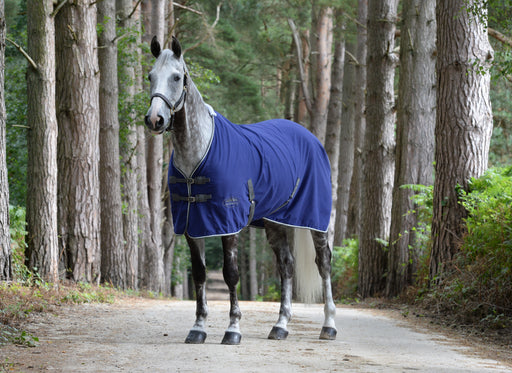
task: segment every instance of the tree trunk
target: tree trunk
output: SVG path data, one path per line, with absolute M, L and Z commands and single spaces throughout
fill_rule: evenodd
M 327 121 L 331 81 L 331 68 L 333 33 L 333 11 L 331 7 L 321 7 L 316 26 L 316 45 L 317 49 L 316 62 L 316 86 L 313 111 L 312 117 L 310 119 L 310 127 L 312 132 L 320 141 L 323 145 L 325 141 Z
M 115 14 L 115 3 L 110 1 L 100 1 L 98 5 L 98 24 L 103 29 L 99 34 L 98 60 L 100 71 L 100 106 L 100 135 L 99 139 L 100 153 L 100 169 L 101 235 L 101 264 L 102 280 L 121 288 L 126 288 L 126 262 L 125 258 L 122 213 L 119 146 L 118 94 L 117 73 L 117 51 Z
M 256 296 L 258 295 L 257 266 L 256 246 L 256 238 L 257 240 L 256 233 L 257 233 L 255 228 L 249 228 L 249 271 L 250 293 L 250 300 L 252 301 L 256 300 Z
M 344 66 L 343 89 L 342 97 L 343 101 L 340 136 L 339 139 L 339 155 L 337 176 L 336 203 L 336 216 L 333 246 L 341 246 L 346 234 L 348 211 L 350 203 L 350 188 L 352 176 L 354 169 L 354 131 L 355 127 L 354 116 L 354 89 L 356 85 L 354 81 L 355 68 L 354 67 L 354 62 L 346 59 Z M 351 44 L 348 43 L 346 49 L 351 50 Z
M 347 225 L 344 237 L 359 237 L 360 229 L 361 194 L 362 172 L 362 150 L 364 146 L 364 140 L 366 124 L 366 99 L 367 77 L 367 67 L 366 63 L 367 57 L 367 30 L 368 0 L 358 0 L 357 46 L 357 62 L 355 65 L 355 86 L 354 101 L 355 105 L 354 112 L 354 164 L 350 187 L 350 193 L 348 210 L 347 215 Z
M 338 168 L 340 148 L 341 117 L 342 115 L 342 100 L 345 57 L 345 45 L 344 32 L 345 28 L 342 11 L 336 11 L 336 24 L 334 32 L 335 44 L 334 59 L 332 68 L 332 72 L 330 94 L 330 101 L 328 107 L 328 111 L 325 142 L 325 149 L 329 158 L 331 167 L 332 193 L 332 205 L 331 216 L 328 234 L 329 240 L 329 248 L 333 246 L 336 216 L 338 181 Z
M 309 97 L 308 91 L 310 70 L 310 48 L 308 40 L 310 39 L 309 33 L 310 34 L 309 30 L 305 30 L 301 38 L 301 54 L 298 53 L 298 58 L 302 59 L 303 63 L 303 73 L 300 77 L 302 83 L 300 87 L 297 91 L 298 98 L 297 99 L 297 112 L 295 116 L 296 122 L 306 126 L 307 119 L 309 114 L 308 109 L 307 97 Z M 306 89 L 306 93 L 304 92 Z M 309 104 L 311 105 L 311 101 Z
M 10 235 L 9 226 L 9 192 L 6 159 L 6 115 L 4 89 L 5 53 L 5 33 L 6 29 L 4 9 L 4 0 L 0 0 L 0 281 L 10 280 L 12 275 L 11 260 Z
M 59 126 L 58 151 L 58 178 L 60 251 L 63 255 L 65 268 L 74 281 L 100 281 L 100 212 L 99 189 L 99 83 L 96 29 L 96 4 L 91 0 L 77 0 L 72 3 L 66 3 L 60 10 L 56 17 L 57 77 L 57 100 L 58 106 L 57 115 Z
M 417 225 L 416 215 L 409 212 L 415 208 L 410 198 L 414 192 L 401 187 L 406 184 L 432 185 L 433 179 L 434 132 L 435 122 L 435 27 L 435 3 L 421 0 L 405 0 L 402 7 L 403 23 L 401 30 L 400 59 L 400 77 L 398 97 L 397 142 L 390 240 L 388 263 L 387 296 L 396 296 L 412 282 L 420 254 L 415 246 L 415 236 L 413 228 Z
M 148 287 L 148 280 L 146 277 L 146 253 L 149 249 L 151 242 L 150 212 L 149 208 L 147 178 L 146 146 L 147 140 L 146 136 L 148 133 L 144 126 L 139 125 L 136 130 L 137 132 L 137 146 L 136 150 L 137 160 L 137 173 L 138 205 L 138 240 L 140 245 L 138 263 L 139 261 L 138 270 L 139 274 L 140 286 L 147 289 Z M 146 31 L 142 36 L 142 40 L 149 45 L 152 37 L 151 32 L 151 10 L 152 0 L 144 0 L 141 4 L 142 20 Z M 143 82 L 140 81 L 140 88 L 142 89 Z
M 145 259 L 146 261 L 146 267 L 145 276 L 147 280 L 148 289 L 155 291 L 162 291 L 164 286 L 164 278 L 163 257 L 161 228 L 162 220 L 162 191 L 161 183 L 162 179 L 163 153 L 163 137 L 151 135 L 147 139 L 147 179 L 151 234 L 150 239 L 150 244 L 147 248 Z M 164 39 L 165 19 L 165 4 L 163 0 L 152 0 L 151 31 L 163 44 Z
M 374 295 L 385 289 L 386 280 L 384 276 L 387 268 L 387 258 L 386 247 L 380 240 L 388 240 L 391 209 L 391 196 L 393 180 L 394 160 L 393 154 L 394 150 L 394 74 L 397 58 L 393 55 L 397 6 L 398 0 L 370 0 L 368 4 L 368 48 L 367 69 L 368 77 L 366 111 L 367 121 L 364 150 L 361 221 L 359 255 L 359 278 L 358 291 L 363 298 Z
M 493 51 L 488 40 L 486 25 L 484 19 L 478 19 L 467 11 L 476 1 L 455 0 L 450 2 L 438 1 L 436 14 L 437 24 L 437 109 L 435 133 L 436 144 L 435 153 L 435 175 L 432 231 L 433 243 L 430 265 L 430 278 L 439 281 L 445 266 L 449 266 L 458 250 L 465 230 L 463 220 L 468 214 L 459 202 L 458 195 L 460 189 L 467 190 L 469 178 L 479 176 L 487 169 L 489 145 L 492 129 L 492 113 L 489 95 L 490 85 L 490 74 L 488 69 L 493 58 Z
M 134 289 L 138 288 L 139 266 L 139 238 L 138 231 L 139 227 L 138 206 L 139 191 L 137 181 L 138 177 L 137 170 L 138 165 L 137 150 L 137 127 L 135 115 L 133 108 L 135 102 L 136 84 L 136 68 L 138 68 L 137 51 L 135 43 L 125 43 L 118 51 L 118 63 L 119 69 L 118 82 L 120 93 L 120 104 L 121 109 L 120 124 L 123 134 L 123 141 L 120 152 L 123 171 L 121 175 L 123 202 L 126 207 L 123 214 L 123 227 L 126 274 L 126 286 Z M 134 29 L 137 25 L 135 18 L 136 14 L 132 14 L 133 6 L 133 0 L 116 0 L 116 11 L 119 27 L 125 32 L 131 34 L 135 33 Z
M 164 221 L 162 227 L 163 264 L 164 266 L 164 293 L 170 295 L 172 292 L 172 288 L 171 283 L 174 257 L 175 237 L 173 226 L 170 195 L 167 184 L 167 173 L 162 173 L 162 188 L 165 192 L 163 198 L 164 216 Z M 168 30 L 175 31 L 174 14 L 174 7 L 173 2 L 167 2 L 167 22 Z M 173 147 L 170 135 L 169 137 L 164 137 L 164 150 L 163 157 L 164 161 L 170 160 L 173 148 Z M 168 38 L 169 41 L 167 47 L 171 48 L 172 38 Z

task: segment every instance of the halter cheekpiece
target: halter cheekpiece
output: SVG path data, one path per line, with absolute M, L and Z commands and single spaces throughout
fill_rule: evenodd
M 176 108 L 179 107 L 186 98 L 186 96 L 188 89 L 188 73 L 189 72 L 185 71 L 184 76 L 184 81 L 183 90 L 178 100 L 173 104 L 170 101 L 164 94 L 158 93 L 154 93 L 151 97 L 151 102 L 156 97 L 161 98 L 169 108 L 171 113 L 170 120 L 170 124 L 167 128 L 167 131 L 172 131 L 174 125 L 175 113 L 177 112 Z

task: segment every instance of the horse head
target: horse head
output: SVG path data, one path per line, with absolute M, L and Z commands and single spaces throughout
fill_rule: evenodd
M 150 106 L 145 117 L 145 125 L 153 132 L 159 134 L 163 133 L 167 129 L 172 129 L 173 122 L 175 113 L 181 110 L 184 105 L 187 89 L 187 73 L 179 41 L 174 36 L 172 40 L 171 50 L 167 49 L 162 50 L 160 44 L 155 35 L 151 42 L 151 51 L 156 59 L 155 63 L 148 76 L 150 83 Z

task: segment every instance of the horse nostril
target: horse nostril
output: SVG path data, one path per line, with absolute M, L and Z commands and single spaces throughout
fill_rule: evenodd
M 159 118 L 157 124 L 158 124 L 158 128 L 160 128 L 164 126 L 164 119 L 163 117 L 159 115 L 158 118 Z

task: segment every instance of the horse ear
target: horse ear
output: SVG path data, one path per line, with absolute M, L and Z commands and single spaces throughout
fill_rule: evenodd
M 176 57 L 177 58 L 179 59 L 181 55 L 182 49 L 181 51 L 181 46 L 178 40 L 175 36 L 172 36 L 172 41 L 171 48 Z
M 161 47 L 159 42 L 158 41 L 156 36 L 155 35 L 152 39 L 151 44 L 151 51 L 155 58 L 158 58 L 161 52 Z

